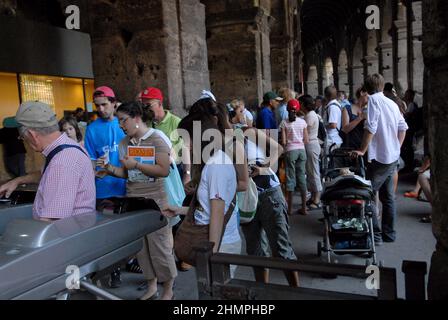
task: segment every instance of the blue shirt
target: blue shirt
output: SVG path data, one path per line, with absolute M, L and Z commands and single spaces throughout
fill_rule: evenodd
M 98 119 L 89 125 L 86 130 L 85 143 L 85 147 L 92 160 L 95 160 L 104 155 L 109 150 L 109 161 L 111 165 L 121 167 L 119 156 L 119 143 L 125 136 L 124 131 L 120 128 L 118 119 L 115 117 L 113 121 Z M 119 196 L 124 196 L 126 193 L 126 181 L 127 180 L 110 176 L 107 176 L 101 179 L 96 177 L 96 187 L 97 199 L 104 199 Z
M 287 110 L 287 105 L 286 103 L 282 103 L 276 110 L 277 120 L 277 125 L 278 127 L 283 120 L 287 120 L 289 116 L 289 114 Z
M 269 107 L 263 107 L 263 108 L 259 113 L 257 117 L 257 128 L 260 129 L 278 129 L 275 115 Z

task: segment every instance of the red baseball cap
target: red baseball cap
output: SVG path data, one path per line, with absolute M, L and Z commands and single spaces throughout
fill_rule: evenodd
M 163 97 L 162 93 L 159 89 L 151 87 L 150 87 L 146 89 L 141 93 L 141 99 L 153 99 L 160 100 L 162 103 L 163 101 Z
M 287 105 L 287 109 L 290 111 L 293 111 L 298 112 L 301 108 L 299 101 L 295 99 L 291 99 L 288 103 Z
M 96 88 L 93 95 L 93 98 L 100 97 L 116 98 L 114 91 L 110 88 L 106 86 L 102 86 L 97 88 Z

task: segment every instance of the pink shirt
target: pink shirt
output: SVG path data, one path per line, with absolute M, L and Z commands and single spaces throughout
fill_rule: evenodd
M 69 148 L 63 150 L 54 156 L 42 177 L 41 177 L 33 207 L 33 216 L 37 219 L 41 218 L 54 219 L 59 219 L 91 212 L 95 211 L 96 198 L 95 179 L 91 162 L 88 156 L 87 156 L 79 150 L 74 148 Z M 79 145 L 64 133 L 42 152 L 44 156 L 48 156 L 50 152 L 60 145 L 66 144 L 73 145 Z
M 307 129 L 307 123 L 301 118 L 297 117 L 295 122 L 289 122 L 289 120 L 283 120 L 280 126 L 281 129 L 285 128 L 286 130 L 287 143 L 286 147 L 286 151 L 288 151 L 304 149 L 305 147 L 303 140 L 303 132 L 306 127 Z

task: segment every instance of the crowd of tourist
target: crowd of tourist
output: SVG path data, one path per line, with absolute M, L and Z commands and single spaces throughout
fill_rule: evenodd
M 363 157 L 367 165 L 367 177 L 382 204 L 382 213 L 374 215 L 375 244 L 396 241 L 395 219 L 396 215 L 395 193 L 401 153 L 407 171 L 414 167 L 412 142 L 419 129 L 418 107 L 413 101 L 413 91 L 408 91 L 404 100 L 400 99 L 391 84 L 385 84 L 382 75 L 374 74 L 368 76 L 363 87 L 357 89 L 354 97 L 349 101 L 345 93 L 332 86 L 325 88 L 324 97 L 299 94 L 288 88 L 265 93 L 260 107 L 248 109 L 243 98 L 235 98 L 227 104 L 220 103 L 210 91 L 197 92 L 198 99 L 188 110 L 188 114 L 182 118 L 176 115 L 165 105 L 162 91 L 151 86 L 136 94 L 135 101 L 120 103 L 111 87 L 104 86 L 97 88 L 92 97 L 99 117 L 85 127 L 83 110 L 77 110 L 74 115 L 58 120 L 50 106 L 40 102 L 24 102 L 15 116 L 19 138 L 46 158 L 45 168 L 26 175 L 22 164 L 14 179 L 0 187 L 0 196 L 8 197 L 20 184 L 39 183 L 33 213 L 35 218 L 48 221 L 96 211 L 116 213 L 145 209 L 152 200 L 169 220 L 167 226 L 145 237 L 142 251 L 135 257 L 129 257 L 129 270 L 144 273 L 146 293 L 140 299 L 174 299 L 173 286 L 178 270 L 188 270 L 191 266 L 174 255 L 175 235 L 179 226 L 190 218 L 196 225 L 208 226 L 209 241 L 214 243 L 213 252 L 242 254 L 242 237 L 245 237 L 247 255 L 270 256 L 291 260 L 297 260 L 288 234 L 289 224 L 288 216 L 296 214 L 307 215 L 310 210 L 320 209 L 323 186 L 322 169 L 326 155 L 338 148 L 349 149 L 353 157 Z M 420 176 L 415 190 L 405 193 L 406 197 L 417 198 L 421 188 L 431 202 L 428 161 L 419 170 Z M 131 147 L 149 147 L 154 149 L 153 162 L 138 161 L 130 152 Z M 258 203 L 249 221 L 241 219 L 239 206 L 241 198 Z M 253 268 L 256 281 L 267 283 L 269 279 L 268 269 Z M 299 286 L 298 272 L 284 272 L 289 284 L 295 287 Z M 120 286 L 120 269 L 115 269 L 110 278 L 110 286 Z M 173 197 L 173 182 L 182 195 L 180 200 Z M 296 191 L 300 196 L 300 209 L 294 210 Z M 163 283 L 163 292 L 158 295 L 157 282 Z M 204 139 L 209 129 L 213 134 L 211 139 Z M 256 198 L 251 198 L 249 192 L 253 186 Z M 231 276 L 236 271 L 232 265 Z

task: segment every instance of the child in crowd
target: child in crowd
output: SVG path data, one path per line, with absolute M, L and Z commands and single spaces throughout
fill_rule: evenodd
M 69 116 L 62 118 L 59 122 L 59 130 L 66 133 L 68 137 L 79 143 L 82 148 L 84 148 L 83 136 L 77 122 L 75 118 L 71 116 Z

